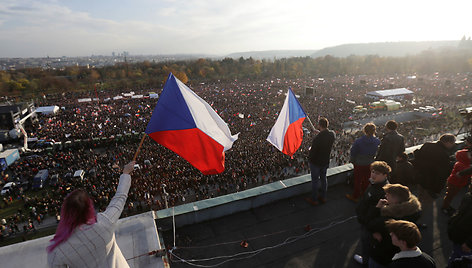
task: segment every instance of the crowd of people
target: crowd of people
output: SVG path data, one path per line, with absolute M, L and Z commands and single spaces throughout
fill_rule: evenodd
M 367 91 L 401 87 L 407 87 L 415 92 L 415 103 L 411 100 L 403 101 L 404 110 L 410 110 L 421 105 L 431 105 L 441 107 L 443 115 L 431 119 L 400 123 L 398 128 L 405 138 L 405 146 L 412 146 L 437 138 L 437 134 L 444 129 L 457 130 L 461 123 L 457 111 L 460 106 L 468 104 L 465 95 L 470 94 L 471 83 L 467 73 L 446 77 L 433 74 L 414 81 L 405 75 L 392 77 L 356 76 L 342 76 L 321 79 L 317 78 L 214 81 L 189 85 L 196 93 L 210 104 L 229 126 L 231 132 L 240 134 L 232 149 L 226 152 L 225 170 L 222 174 L 204 176 L 180 157 L 149 139 L 145 141 L 138 158 L 132 186 L 123 214 L 124 216 L 152 209 L 157 210 L 184 203 L 230 193 L 309 172 L 308 154 L 311 140 L 315 135 L 307 124 L 302 145 L 292 158 L 283 154 L 265 140 L 280 111 L 288 88 L 292 88 L 297 95 L 302 106 L 313 121 L 323 116 L 330 119 L 330 127 L 336 135 L 329 163 L 331 167 L 350 163 L 350 147 L 362 133 L 361 129 L 344 129 L 342 123 L 362 117 L 353 113 L 353 106 L 358 105 L 367 106 L 370 100 L 364 96 Z M 131 159 L 149 120 L 157 101 L 151 98 L 112 98 L 125 93 L 118 91 L 100 91 L 85 93 L 69 92 L 46 96 L 36 102 L 37 106 L 59 105 L 61 109 L 56 115 L 39 115 L 39 122 L 27 130 L 28 136 L 47 141 L 62 142 L 62 149 L 28 153 L 2 173 L 3 180 L 30 181 L 39 170 L 48 169 L 51 176 L 57 174 L 60 178 L 58 184 L 43 191 L 41 195 L 30 198 L 22 187 L 14 190 L 9 198 L 3 200 L 2 207 L 8 206 L 14 199 L 22 199 L 25 206 L 3 224 L 10 233 L 15 231 L 14 224 L 24 221 L 39 222 L 44 215 L 58 216 L 62 200 L 70 192 L 80 186 L 89 192 L 99 210 L 104 210 L 117 186 L 120 167 Z M 86 170 L 86 175 L 82 180 L 72 176 L 76 170 Z M 305 87 L 314 87 L 314 95 L 304 95 Z M 78 103 L 78 99 L 88 97 L 100 99 Z M 375 112 L 369 111 L 361 116 L 367 118 L 376 116 Z M 146 95 L 155 88 L 147 91 L 135 91 L 135 95 Z M 377 134 L 382 137 L 384 129 L 379 129 Z M 64 146 L 68 141 L 72 142 L 69 147 Z

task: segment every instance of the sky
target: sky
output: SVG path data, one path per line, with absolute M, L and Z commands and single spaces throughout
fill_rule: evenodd
M 0 0 L 0 57 L 31 57 L 109 55 L 126 51 L 132 55 L 191 54 L 225 55 L 230 53 L 247 51 L 316 49 L 349 43 L 414 41 L 458 40 L 464 36 L 472 36 L 470 15 L 472 4 L 471 0 L 398 0 L 394 1 L 374 0 L 216 0 Z

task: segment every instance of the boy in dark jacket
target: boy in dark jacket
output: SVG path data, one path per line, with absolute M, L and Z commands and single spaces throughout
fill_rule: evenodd
M 420 250 L 417 246 L 421 239 L 421 234 L 416 225 L 412 222 L 400 220 L 389 220 L 386 224 L 390 233 L 392 244 L 402 250 L 393 256 L 392 261 L 388 267 L 393 268 L 435 268 L 436 266 L 434 259 L 430 256 Z
M 416 196 L 411 193 L 408 187 L 398 184 L 388 184 L 383 187 L 386 199 L 380 199 L 376 207 L 377 209 L 377 217 L 373 219 L 369 222 L 367 227 L 370 232 L 373 233 L 374 240 L 372 244 L 371 254 L 369 264 L 378 267 L 385 267 L 392 261 L 392 257 L 400 250 L 392 243 L 392 241 L 386 226 L 386 221 L 391 219 L 400 220 L 404 220 L 415 223 L 421 215 L 422 210 L 421 205 Z
M 378 210 L 376 207 L 380 199 L 385 197 L 384 186 L 389 183 L 387 179 L 388 175 L 391 171 L 390 165 L 383 161 L 375 161 L 370 165 L 371 171 L 370 184 L 357 206 L 356 211 L 359 223 L 361 224 L 361 239 L 362 255 L 355 254 L 354 257 L 355 261 L 361 264 L 367 264 L 370 255 L 370 251 L 372 243 L 372 233 L 368 231 L 367 227 L 370 221 L 374 219 L 378 214 Z

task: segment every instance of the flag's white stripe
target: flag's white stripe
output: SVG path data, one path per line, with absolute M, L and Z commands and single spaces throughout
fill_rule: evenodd
M 281 151 L 283 151 L 283 147 L 285 134 L 290 124 L 289 117 L 289 113 L 288 109 L 289 105 L 288 103 L 289 99 L 289 94 L 287 94 L 287 96 L 284 102 L 284 104 L 275 124 L 271 130 L 267 139 L 267 141 L 268 141 Z
M 177 83 L 190 111 L 198 129 L 199 129 L 206 134 L 212 138 L 224 147 L 224 151 L 228 150 L 231 148 L 234 141 L 237 140 L 239 133 L 232 136 L 228 126 L 218 114 L 212 109 L 210 105 L 201 98 L 183 83 L 180 80 L 176 79 Z

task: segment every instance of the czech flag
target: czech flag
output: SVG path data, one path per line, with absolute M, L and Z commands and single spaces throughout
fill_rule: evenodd
M 238 134 L 232 136 L 230 131 L 227 125 L 216 112 L 212 109 L 210 105 L 203 100 L 171 73 L 168 77 L 162 93 L 160 97 L 145 131 L 153 140 L 178 154 L 205 175 L 216 174 L 223 172 L 225 159 L 224 152 L 232 147 L 233 142 L 238 139 Z
M 304 111 L 291 89 L 289 89 L 284 104 L 275 124 L 271 130 L 267 140 L 283 153 L 292 157 L 293 155 L 300 146 L 303 138 L 302 124 L 306 117 L 306 115 Z

